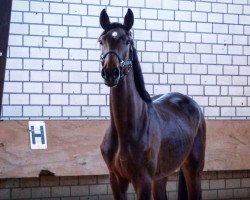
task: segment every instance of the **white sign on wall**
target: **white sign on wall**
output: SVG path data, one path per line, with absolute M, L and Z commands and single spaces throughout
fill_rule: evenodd
M 47 149 L 47 144 L 46 129 L 45 122 L 43 121 L 29 121 L 29 131 L 30 139 L 31 149 Z

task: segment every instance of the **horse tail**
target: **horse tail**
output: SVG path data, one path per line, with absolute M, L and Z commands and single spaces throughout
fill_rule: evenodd
M 187 200 L 188 198 L 188 194 L 186 182 L 183 171 L 181 168 L 179 172 L 179 176 L 178 191 L 178 200 Z

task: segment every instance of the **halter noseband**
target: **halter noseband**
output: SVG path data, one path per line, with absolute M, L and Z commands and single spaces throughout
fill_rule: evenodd
M 121 81 L 128 73 L 130 69 L 131 67 L 132 69 L 133 55 L 133 43 L 134 42 L 130 41 L 129 58 L 126 60 L 121 59 L 121 58 L 115 51 L 111 50 L 105 53 L 106 54 L 101 54 L 100 59 L 101 64 L 103 65 L 104 61 L 107 56 L 107 55 L 112 54 L 114 54 L 118 59 L 119 62 L 120 76 Z M 129 68 L 128 72 L 125 72 L 125 66 L 129 66 Z

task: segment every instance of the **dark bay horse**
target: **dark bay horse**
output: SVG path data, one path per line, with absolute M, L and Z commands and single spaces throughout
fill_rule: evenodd
M 101 26 L 104 30 L 99 39 L 102 53 L 101 56 L 102 70 L 101 74 L 106 85 L 110 87 L 110 103 L 111 123 L 105 134 L 101 147 L 101 152 L 109 170 L 111 184 L 113 195 L 115 200 L 127 200 L 127 194 L 128 184 L 132 183 L 139 200 L 150 200 L 152 194 L 155 200 L 167 200 L 166 189 L 167 177 L 180 167 L 179 180 L 178 199 L 182 199 L 197 200 L 202 198 L 201 193 L 201 174 L 204 164 L 206 129 L 204 117 L 197 103 L 189 97 L 179 93 L 172 93 L 161 95 L 151 98 L 145 88 L 143 77 L 140 65 L 130 32 L 134 22 L 134 17 L 132 12 L 129 8 L 123 23 L 111 23 L 105 9 L 100 13 L 100 22 Z

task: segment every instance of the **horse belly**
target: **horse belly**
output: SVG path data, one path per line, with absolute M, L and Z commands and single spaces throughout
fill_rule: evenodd
M 180 140 L 176 140 L 171 142 L 168 141 L 168 145 L 162 145 L 159 154 L 158 159 L 158 163 L 156 177 L 163 176 L 167 176 L 171 174 L 179 168 L 185 160 L 187 156 L 188 156 L 193 144 L 193 138 L 191 138 L 184 141 Z M 172 143 L 172 145 L 169 144 Z

